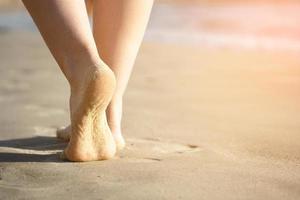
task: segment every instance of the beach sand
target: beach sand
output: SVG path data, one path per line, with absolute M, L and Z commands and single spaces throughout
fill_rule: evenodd
M 127 147 L 117 158 L 107 161 L 80 163 L 64 162 L 60 160 L 58 155 L 67 144 L 56 140 L 55 131 L 57 127 L 68 124 L 68 100 L 69 93 L 67 83 L 38 33 L 27 31 L 12 31 L 0 28 L 0 110 L 0 199 L 166 199 L 300 199 L 300 62 L 298 52 L 275 51 L 203 47 L 190 45 L 166 43 L 145 40 L 141 48 L 125 98 L 124 123 L 124 134 L 127 139 Z

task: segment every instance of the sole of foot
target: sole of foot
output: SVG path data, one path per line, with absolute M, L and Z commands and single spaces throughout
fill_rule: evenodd
M 69 136 L 69 142 L 62 155 L 63 159 L 66 159 L 70 161 L 80 161 L 78 162 L 89 161 L 104 160 L 113 158 L 116 152 L 116 145 L 113 137 L 107 123 L 105 110 L 113 94 L 115 87 L 115 78 L 113 72 L 106 66 L 94 66 L 86 69 L 85 73 L 80 75 L 80 79 L 75 87 L 71 88 L 70 107 L 71 105 L 71 125 L 69 128 L 70 133 Z
M 71 127 L 70 125 L 66 127 L 62 127 L 58 129 L 57 129 L 56 133 L 56 137 L 59 139 L 64 141 L 67 142 L 70 140 L 71 134 Z M 124 138 L 121 133 L 112 133 L 113 137 L 116 144 L 117 151 L 120 151 L 124 149 L 126 145 Z

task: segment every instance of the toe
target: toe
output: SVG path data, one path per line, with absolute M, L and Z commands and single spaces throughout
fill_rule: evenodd
M 56 133 L 56 137 L 62 140 L 67 141 L 70 139 L 70 128 L 69 128 L 70 126 L 66 127 L 61 127 L 57 129 Z
M 68 160 L 66 155 L 65 150 L 63 152 L 59 153 L 59 156 L 61 160 L 66 161 Z

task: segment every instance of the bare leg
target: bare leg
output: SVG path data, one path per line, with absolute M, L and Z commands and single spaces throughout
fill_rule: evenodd
M 117 86 L 112 100 L 110 103 L 106 112 L 109 125 L 115 139 L 118 149 L 122 149 L 125 145 L 123 137 L 121 133 L 122 104 L 122 100 L 131 72 L 137 53 L 141 43 L 150 14 L 153 2 L 153 0 L 126 0 L 122 1 L 116 0 L 111 0 L 107 1 L 103 0 L 94 0 L 93 18 L 94 36 L 100 56 L 104 61 L 115 73 L 117 81 Z M 58 132 L 58 137 L 68 140 L 69 136 L 70 127 L 59 129 Z M 91 4 L 90 0 L 88 0 L 90 6 Z
M 121 1 L 117 0 L 94 0 L 93 20 L 94 36 L 100 56 L 108 66 L 112 69 L 115 74 L 117 82 L 116 89 L 112 100 L 106 112 L 109 126 L 114 136 L 119 149 L 124 147 L 125 143 L 121 133 L 122 103 L 122 99 L 137 55 L 149 18 L 153 2 L 152 0 L 125 0 Z
M 70 141 L 64 153 L 67 159 L 74 161 L 85 161 L 106 159 L 114 156 L 116 149 L 115 143 L 107 123 L 105 111 L 110 101 L 114 91 L 115 85 L 115 78 L 112 72 L 99 57 L 92 33 L 90 28 L 84 0 L 45 0 L 41 1 L 27 0 L 23 1 L 39 29 L 46 43 L 68 81 L 70 85 L 71 93 L 70 99 L 71 135 Z

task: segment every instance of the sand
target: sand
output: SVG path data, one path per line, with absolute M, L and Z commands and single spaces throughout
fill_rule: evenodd
M 300 65 L 299 54 L 294 52 L 232 49 L 215 48 L 145 41 L 141 49 L 125 99 L 124 124 L 124 132 L 128 145 L 124 151 L 114 160 L 83 163 L 62 162 L 57 154 L 64 149 L 66 144 L 55 139 L 56 128 L 69 123 L 67 101 L 69 94 L 66 82 L 38 33 L 25 31 L 21 32 L 2 30 L 0 38 L 0 182 L 0 199 L 167 199 L 300 199 L 300 93 Z

